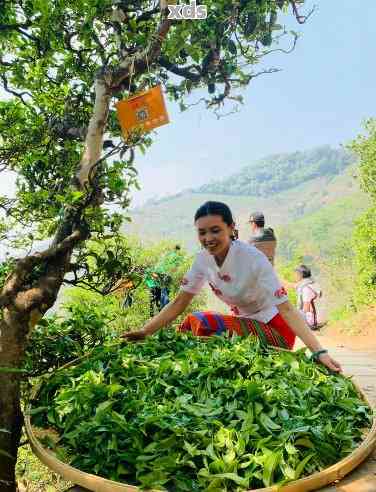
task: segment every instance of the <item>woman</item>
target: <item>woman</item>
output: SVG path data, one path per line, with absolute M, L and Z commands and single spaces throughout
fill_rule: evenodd
M 176 298 L 154 317 L 139 331 L 124 333 L 124 337 L 129 340 L 138 340 L 154 333 L 162 327 L 174 321 L 188 306 L 207 280 L 216 295 L 233 310 L 236 316 L 262 323 L 269 329 L 275 330 L 284 340 L 287 347 L 292 348 L 297 334 L 313 354 L 313 358 L 334 371 L 341 371 L 340 365 L 324 350 L 299 313 L 289 302 L 285 291 L 279 282 L 271 265 L 265 255 L 252 246 L 234 239 L 233 235 L 235 226 L 231 212 L 228 206 L 220 202 L 209 201 L 200 207 L 195 214 L 195 224 L 203 250 L 198 254 L 192 268 L 184 277 L 180 291 Z
M 315 330 L 319 328 L 318 322 L 317 311 L 315 301 L 322 296 L 322 291 L 312 277 L 311 270 L 307 266 L 302 264 L 297 268 L 295 270 L 297 281 L 296 287 L 297 295 L 297 309 L 301 312 L 311 330 Z

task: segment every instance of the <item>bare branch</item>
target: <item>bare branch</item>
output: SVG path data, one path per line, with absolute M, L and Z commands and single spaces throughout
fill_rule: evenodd
M 269 74 L 276 73 L 282 71 L 281 69 L 275 68 L 271 68 L 263 70 L 262 70 L 254 74 L 250 75 L 250 77 L 251 79 L 256 78 L 260 76 L 265 74 Z
M 203 98 L 201 98 L 195 102 L 193 103 L 186 104 L 186 107 L 189 108 L 196 106 L 202 103 L 207 103 L 207 100 L 206 99 L 202 97 Z
M 6 74 L 0 74 L 3 84 L 4 90 L 10 94 L 15 96 L 19 98 L 25 106 L 26 106 L 31 109 L 33 109 L 31 105 L 26 101 L 25 100 L 23 96 L 28 95 L 26 96 L 32 97 L 31 94 L 26 91 L 20 92 L 18 92 L 8 87 L 8 81 L 5 75 Z
M 232 110 L 226 113 L 219 113 L 218 111 L 218 107 L 214 112 L 218 120 L 225 117 L 229 116 L 233 114 L 235 114 L 239 112 L 239 107 L 237 104 Z M 229 99 L 234 99 L 230 97 Z
M 80 279 L 76 277 L 78 279 L 73 280 L 65 279 L 62 282 L 68 285 L 79 286 L 84 286 L 88 288 L 88 289 L 97 293 L 103 296 L 104 296 L 108 294 L 107 290 L 100 290 L 90 283 L 82 279 Z
M 249 56 L 247 52 L 244 48 L 240 40 L 239 39 L 237 34 L 235 30 L 235 37 L 238 44 L 238 46 L 241 52 L 244 57 L 248 57 Z
M 296 19 L 299 24 L 304 24 L 314 12 L 316 10 L 316 6 L 314 5 L 307 15 L 301 15 L 296 4 L 296 0 L 290 0 L 292 6 L 293 12 L 296 18 Z
M 292 46 L 288 49 L 277 48 L 267 51 L 263 52 L 263 56 L 265 56 L 275 52 L 281 52 L 285 54 L 289 54 L 294 51 L 294 50 L 296 47 L 298 39 L 298 34 L 296 33 L 292 33 L 294 37 L 293 43 Z

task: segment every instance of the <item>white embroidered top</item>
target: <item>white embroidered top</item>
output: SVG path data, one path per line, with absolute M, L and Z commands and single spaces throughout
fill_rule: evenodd
M 232 242 L 230 248 L 222 266 L 218 267 L 213 256 L 204 250 L 198 253 L 192 267 L 183 278 L 181 289 L 196 295 L 207 281 L 217 297 L 230 307 L 235 315 L 254 319 L 261 322 L 268 323 L 278 312 L 276 306 L 288 300 L 286 291 L 282 286 L 272 266 L 264 254 L 255 247 L 237 240 Z

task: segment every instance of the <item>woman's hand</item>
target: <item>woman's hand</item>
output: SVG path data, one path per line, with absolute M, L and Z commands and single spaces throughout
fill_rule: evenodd
M 133 341 L 142 340 L 148 336 L 156 332 L 162 327 L 167 325 L 176 319 L 179 315 L 183 313 L 193 299 L 194 294 L 183 291 L 180 291 L 176 298 L 166 306 L 156 315 L 149 321 L 145 325 L 141 330 L 130 332 L 125 332 L 120 336 L 126 340 Z
M 321 352 L 323 348 L 320 343 L 306 323 L 301 314 L 293 307 L 288 300 L 277 306 L 277 307 L 281 315 L 289 326 L 310 350 L 313 354 L 316 352 Z M 321 353 L 316 358 L 317 361 L 324 365 L 333 372 L 342 372 L 342 369 L 339 363 L 333 359 L 326 353 Z
M 145 339 L 150 333 L 149 333 L 144 329 L 142 329 L 140 330 L 128 332 L 124 332 L 121 336 L 121 338 L 123 338 L 129 341 L 137 341 Z
M 342 368 L 340 364 L 335 360 L 327 353 L 326 353 L 319 355 L 317 358 L 318 362 L 319 362 L 324 365 L 329 369 L 334 372 L 342 372 Z

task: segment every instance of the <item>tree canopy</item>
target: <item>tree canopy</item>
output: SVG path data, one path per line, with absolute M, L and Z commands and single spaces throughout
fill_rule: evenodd
M 359 174 L 362 188 L 371 197 L 371 206 L 359 219 L 354 233 L 353 242 L 355 254 L 355 262 L 357 274 L 357 281 L 354 292 L 355 304 L 359 305 L 364 304 L 371 304 L 375 302 L 376 298 L 376 119 L 370 119 L 364 123 L 365 133 L 359 136 L 351 143 L 350 147 L 359 157 L 360 164 L 359 169 Z
M 182 108 L 187 108 L 186 97 L 196 88 L 207 87 L 206 105 L 215 109 L 228 98 L 240 98 L 232 92 L 246 85 L 258 74 L 254 68 L 264 55 L 277 48 L 270 47 L 286 33 L 277 22 L 277 13 L 291 5 L 297 14 L 296 1 L 252 0 L 238 2 L 206 1 L 208 16 L 205 21 L 170 21 L 157 2 L 141 0 L 135 2 L 83 0 L 68 5 L 65 1 L 7 1 L 0 15 L 0 44 L 2 54 L 0 60 L 0 82 L 13 99 L 0 102 L 0 130 L 1 136 L 0 167 L 17 173 L 17 198 L 13 200 L 2 197 L 0 206 L 6 210 L 9 228 L 21 224 L 17 236 L 26 231 L 25 241 L 51 236 L 58 230 L 66 204 L 75 210 L 78 221 L 99 232 L 108 227 L 116 231 L 121 220 L 104 206 L 99 213 L 96 204 L 116 202 L 125 208 L 129 203 L 129 191 L 136 181 L 132 158 L 134 148 L 144 150 L 151 142 L 150 135 L 139 136 L 133 141 L 123 141 L 114 106 L 115 102 L 149 85 L 160 83 L 171 98 L 180 102 Z M 89 192 L 85 186 L 89 177 L 94 185 Z M 103 134 L 105 152 L 101 154 Z
M 35 240 L 52 239 L 51 245 L 40 252 L 29 254 L 15 261 L 9 260 L 1 270 L 0 317 L 0 426 L 0 446 L 3 455 L 0 464 L 0 482 L 4 491 L 15 491 L 14 465 L 22 424 L 19 396 L 20 378 L 18 371 L 24 357 L 27 336 L 35 324 L 54 303 L 64 279 L 78 271 L 95 281 L 104 279 L 90 274 L 80 261 L 86 255 L 84 241 L 90 237 L 100 239 L 116 234 L 123 218 L 122 212 L 129 204 L 132 187 L 137 185 L 137 174 L 134 164 L 134 151 L 144 151 L 152 142 L 152 135 L 138 133 L 123 140 L 115 110 L 116 102 L 152 85 L 161 84 L 169 97 L 187 109 L 193 89 L 206 89 L 202 101 L 209 108 L 219 110 L 227 100 L 235 104 L 241 101 L 239 90 L 264 71 L 255 68 L 262 58 L 273 51 L 290 52 L 280 41 L 287 33 L 278 22 L 278 13 L 290 11 L 300 24 L 307 19 L 301 12 L 302 0 L 204 0 L 208 14 L 204 21 L 170 20 L 166 2 L 149 0 L 78 0 L 74 2 L 63 0 L 10 0 L 0 4 L 0 85 L 10 98 L 0 101 L 0 172 L 17 173 L 16 196 L 0 196 L 1 241 L 12 247 L 32 247 Z M 297 35 L 292 32 L 291 47 L 295 45 Z

